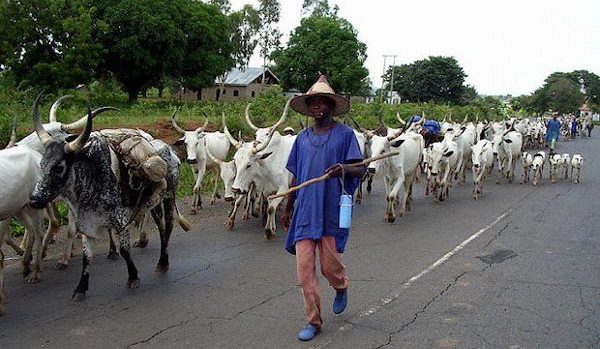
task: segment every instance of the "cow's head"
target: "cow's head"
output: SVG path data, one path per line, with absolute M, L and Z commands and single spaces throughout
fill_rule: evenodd
M 280 118 L 273 126 L 266 128 L 257 128 L 250 120 L 249 113 L 250 103 L 246 109 L 246 120 L 250 126 L 257 132 L 257 140 L 248 146 L 242 146 L 240 142 L 235 140 L 228 131 L 224 113 L 222 116 L 224 128 L 224 132 L 232 144 L 238 149 L 234 157 L 234 161 L 236 169 L 236 174 L 234 182 L 232 186 L 232 191 L 237 194 L 244 194 L 248 192 L 251 184 L 261 174 L 261 167 L 265 165 L 269 157 L 273 154 L 273 150 L 266 149 L 269 145 L 273 145 L 268 149 L 275 149 L 280 140 L 281 136 L 276 130 L 285 120 L 288 113 L 290 101 L 288 101 Z
M 192 131 L 187 131 L 179 126 L 176 122 L 175 118 L 176 114 L 180 109 L 180 107 L 174 111 L 171 119 L 174 129 L 180 133 L 183 136 L 175 142 L 176 145 L 185 144 L 187 156 L 187 162 L 190 164 L 196 164 L 200 157 L 204 157 L 203 151 L 202 151 L 205 147 L 204 139 L 203 139 L 205 135 L 204 131 L 208 123 L 208 118 L 205 114 L 205 121 L 203 125 Z
M 487 152 L 492 151 L 491 147 L 491 142 L 487 141 L 484 140 L 477 143 L 472 149 L 472 162 L 473 168 L 478 171 L 481 167 L 484 161 L 483 157 Z
M 390 148 L 397 148 L 406 140 L 397 138 L 400 137 L 407 127 L 406 124 L 403 129 L 397 130 L 392 133 L 388 133 L 388 136 L 371 135 L 370 140 L 370 156 L 378 156 L 390 152 Z M 384 163 L 385 160 L 379 160 L 369 163 L 367 168 L 369 173 L 375 173 L 381 171 L 381 167 Z
M 436 177 L 440 171 L 444 163 L 447 163 L 449 158 L 454 154 L 454 150 L 449 148 L 445 142 L 439 142 L 431 144 L 429 152 L 430 156 L 430 173 L 432 177 Z
M 41 92 L 37 97 L 34 103 L 32 114 L 36 133 L 41 143 L 45 147 L 45 151 L 41 161 L 41 176 L 30 196 L 30 205 L 34 208 L 43 208 L 60 194 L 61 190 L 65 185 L 71 167 L 74 161 L 82 150 L 84 145 L 89 138 L 92 128 L 92 111 L 88 106 L 88 114 L 85 127 L 82 133 L 77 136 L 70 136 L 65 139 L 61 139 L 53 138 L 44 128 L 39 119 L 38 108 Z

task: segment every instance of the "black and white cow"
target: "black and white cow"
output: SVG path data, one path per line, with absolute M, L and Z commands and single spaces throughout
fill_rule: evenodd
M 139 288 L 139 280 L 137 270 L 130 256 L 130 240 L 129 223 L 138 215 L 149 209 L 158 227 L 161 238 L 161 251 L 156 270 L 163 273 L 168 269 L 169 263 L 167 248 L 174 221 L 175 199 L 178 171 L 170 167 L 177 166 L 168 149 L 157 154 L 167 163 L 168 173 L 166 177 L 167 187 L 161 194 L 159 203 L 153 207 L 148 207 L 149 190 L 152 186 L 148 180 L 137 178 L 123 178 L 129 171 L 121 171 L 117 174 L 111 165 L 117 156 L 103 137 L 96 135 L 90 137 L 92 126 L 92 116 L 89 110 L 84 130 L 80 135 L 63 139 L 53 138 L 44 128 L 40 122 L 38 114 L 38 98 L 34 104 L 33 117 L 36 132 L 45 149 L 41 164 L 41 177 L 30 196 L 30 205 L 35 208 L 43 207 L 60 195 L 65 199 L 76 220 L 78 230 L 82 232 L 83 254 L 83 269 L 79 283 L 73 294 L 73 300 L 78 301 L 83 300 L 88 289 L 93 241 L 107 229 L 112 230 L 118 238 L 120 254 L 126 262 L 128 270 L 127 288 Z M 130 187 L 124 187 L 132 181 L 136 183 Z

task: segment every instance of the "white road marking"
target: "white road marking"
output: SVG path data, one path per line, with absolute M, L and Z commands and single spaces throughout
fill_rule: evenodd
M 359 320 L 377 312 L 400 296 L 403 292 L 405 290 L 412 286 L 420 278 L 434 270 L 447 261 L 472 241 L 493 227 L 509 214 L 513 209 L 509 209 L 498 217 L 491 223 L 469 237 L 449 252 L 420 272 L 401 285 L 399 289 L 393 294 L 380 300 L 380 302 L 362 313 L 354 320 Z M 347 324 L 342 326 L 331 335 L 331 340 L 324 342 L 317 346 L 310 348 L 313 349 L 321 349 L 331 344 L 336 333 L 346 331 L 352 328 L 354 324 Z

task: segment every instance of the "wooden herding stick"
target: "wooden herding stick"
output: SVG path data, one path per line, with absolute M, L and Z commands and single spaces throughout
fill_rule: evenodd
M 292 187 L 287 190 L 283 192 L 268 196 L 269 201 L 270 200 L 285 196 L 300 189 L 315 183 L 320 182 L 326 180 L 330 178 L 330 173 L 326 173 L 321 176 L 314 178 L 304 182 L 299 185 Z M 356 163 L 346 164 L 347 166 L 354 167 L 363 166 L 368 164 L 371 162 L 400 154 L 397 150 L 395 152 L 391 152 L 372 157 Z

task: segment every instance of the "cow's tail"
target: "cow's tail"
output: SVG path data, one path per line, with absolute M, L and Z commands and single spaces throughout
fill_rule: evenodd
M 175 210 L 177 214 L 177 219 L 179 224 L 183 230 L 187 232 L 188 231 L 191 229 L 191 225 L 189 221 L 181 214 L 180 213 L 176 203 L 173 205 L 175 206 Z

